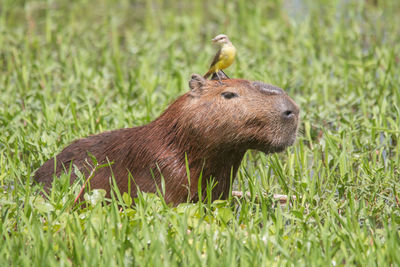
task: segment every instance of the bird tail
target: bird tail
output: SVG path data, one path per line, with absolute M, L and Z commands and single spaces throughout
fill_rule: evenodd
M 211 68 L 203 77 L 206 79 L 213 73 L 213 71 Z

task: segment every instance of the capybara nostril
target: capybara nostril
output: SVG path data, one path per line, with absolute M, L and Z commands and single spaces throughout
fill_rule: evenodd
M 295 116 L 293 111 L 291 110 L 287 110 L 283 112 L 283 117 L 286 119 L 293 118 Z
M 284 99 L 284 103 L 281 108 L 282 112 L 281 115 L 283 119 L 292 119 L 298 116 L 299 112 L 299 109 L 297 105 L 292 101 L 288 99 Z

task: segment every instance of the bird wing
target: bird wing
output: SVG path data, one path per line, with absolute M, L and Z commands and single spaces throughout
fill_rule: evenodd
M 220 48 L 215 55 L 212 62 L 210 66 L 210 68 L 214 66 L 219 60 L 221 55 L 221 52 L 222 48 Z

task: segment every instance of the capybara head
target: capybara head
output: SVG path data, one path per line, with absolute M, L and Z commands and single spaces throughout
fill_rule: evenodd
M 225 79 L 222 84 L 215 80 L 207 81 L 201 75 L 193 74 L 189 85 L 191 89 L 190 98 L 185 101 L 182 114 L 186 123 L 190 124 L 194 134 L 208 144 L 213 143 L 223 146 L 234 146 L 249 149 L 255 149 L 268 153 L 281 151 L 295 141 L 298 126 L 299 108 L 291 98 L 280 88 L 260 82 L 236 79 Z

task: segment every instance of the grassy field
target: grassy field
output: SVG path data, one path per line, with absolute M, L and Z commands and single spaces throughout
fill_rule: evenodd
M 111 266 L 115 265 L 154 266 L 259 266 L 343 266 L 400 266 L 400 1 L 292 0 L 250 1 L 114 1 L 110 0 L 44 1 L 1 0 L 0 8 L 0 263 L 18 266 Z M 235 188 L 250 193 L 250 197 L 210 203 L 190 203 L 168 208 L 157 196 L 144 194 L 133 200 L 116 192 L 112 200 L 104 200 L 99 190 L 86 194 L 89 205 L 78 207 L 72 204 L 80 186 L 67 187 L 63 177 L 46 201 L 39 196 L 39 186 L 32 185 L 32 173 L 46 160 L 60 151 L 74 139 L 107 130 L 143 125 L 156 118 L 174 99 L 188 90 L 188 79 L 192 73 L 205 73 L 214 51 L 209 40 L 219 33 L 227 33 L 238 49 L 238 60 L 226 71 L 229 76 L 262 81 L 283 87 L 301 108 L 301 131 L 295 145 L 281 154 L 268 156 L 255 152 L 248 152 L 239 171 Z M 296 196 L 282 208 L 272 198 L 275 193 Z

